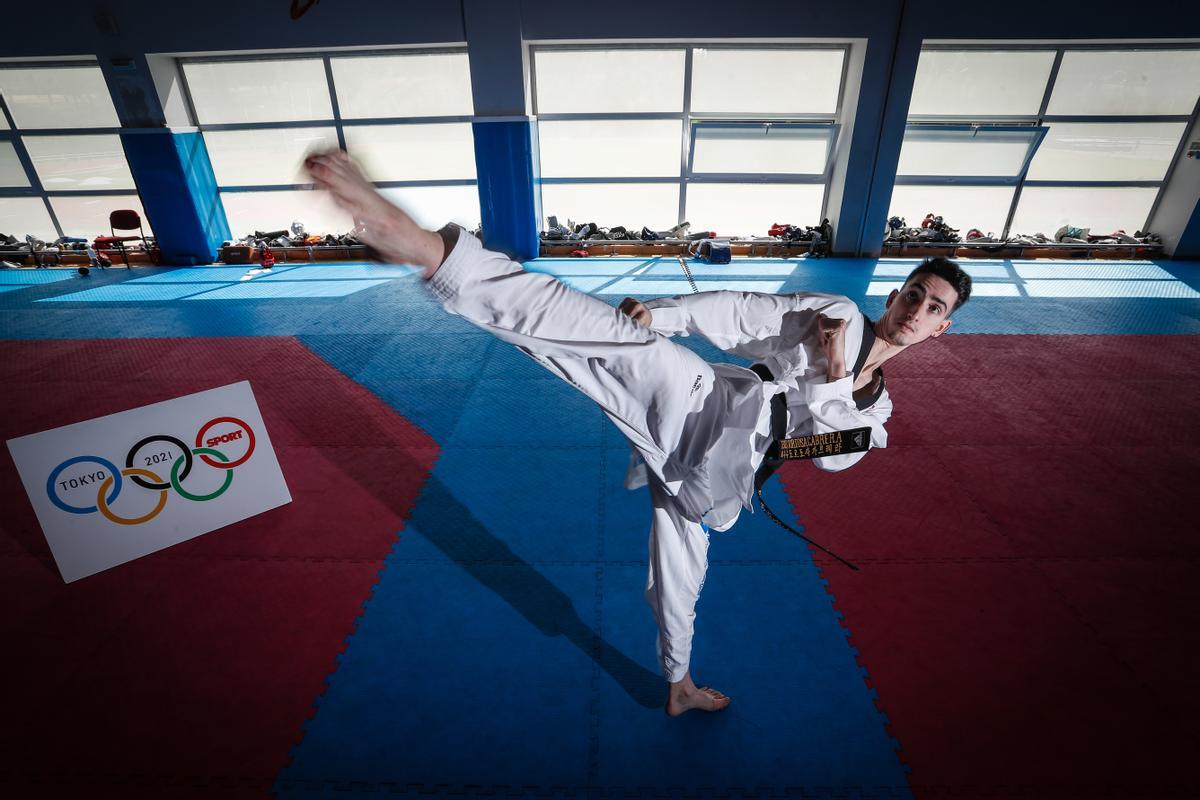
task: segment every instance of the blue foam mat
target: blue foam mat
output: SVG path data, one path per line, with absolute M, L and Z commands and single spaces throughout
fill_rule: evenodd
M 222 303 L 177 302 L 167 289 L 157 292 L 149 284 L 184 284 L 170 276 L 224 269 L 244 275 L 243 268 L 161 269 L 147 268 L 95 271 L 82 283 L 54 274 L 54 281 L 29 283 L 25 291 L 0 291 L 0 338 L 124 337 L 134 328 L 143 336 L 178 336 L 181 328 L 191 335 L 450 334 L 478 333 L 469 323 L 441 311 L 415 276 L 322 280 L 321 272 L 338 266 L 277 268 L 279 280 L 238 282 L 235 289 L 197 281 L 195 297 Z M 956 314 L 950 333 L 1083 334 L 1145 334 L 1200 333 L 1200 303 L 1192 293 L 1200 290 L 1200 264 L 1193 262 L 1032 262 L 994 261 L 961 262 L 976 276 L 977 296 Z M 744 277 L 749 268 L 742 260 L 733 263 L 739 277 L 726 282 L 708 265 L 693 274 L 700 289 L 751 288 L 761 291 L 818 291 L 845 294 L 874 317 L 883 311 L 885 294 L 869 295 L 870 289 L 891 286 L 919 261 L 915 259 L 761 259 L 762 280 Z M 598 296 L 614 305 L 626 294 L 644 299 L 662 293 L 690 293 L 691 288 L 673 259 L 595 259 L 562 260 L 540 259 L 529 265 L 533 269 L 597 282 Z M 100 302 L 87 314 L 47 315 L 43 301 Z M 288 271 L 311 270 L 314 279 L 284 281 Z M 357 264 L 340 265 L 367 276 L 376 266 Z M 988 291 L 1016 291 L 1015 296 L 986 296 Z M 1126 297 L 1132 290 L 1161 296 Z M 408 267 L 378 267 L 382 270 L 407 271 Z M 1030 296 L 1033 291 L 1057 296 Z M 290 296 L 286 305 L 274 301 Z

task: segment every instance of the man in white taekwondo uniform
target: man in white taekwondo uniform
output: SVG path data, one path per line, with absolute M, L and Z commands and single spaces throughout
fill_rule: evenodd
M 769 447 L 779 438 L 869 427 L 873 447 L 886 447 L 885 424 L 892 410 L 879 366 L 912 344 L 940 335 L 950 325 L 949 314 L 969 296 L 970 279 L 952 262 L 921 266 L 888 301 L 888 310 L 873 326 L 846 297 L 822 294 L 773 295 L 722 291 L 640 302 L 628 298 L 617 310 L 546 275 L 528 272 L 504 255 L 486 250 L 475 237 L 454 226 L 428 232 L 379 195 L 344 152 L 310 156 L 306 165 L 317 186 L 327 189 L 356 220 L 356 235 L 388 261 L 420 266 L 431 290 L 447 310 L 513 344 L 594 400 L 629 440 L 636 455 L 626 484 L 648 484 L 653 507 L 646 595 L 660 628 L 656 647 L 669 688 L 666 711 L 674 716 L 690 709 L 721 710 L 731 701 L 724 694 L 694 684 L 689 669 L 695 606 L 707 569 L 708 529 L 727 530 L 751 503 L 757 473 Z M 754 371 L 728 364 L 709 364 L 669 337 L 699 333 L 723 350 L 757 361 Z M 812 459 L 819 468 L 834 471 L 847 468 L 864 455 L 860 452 Z

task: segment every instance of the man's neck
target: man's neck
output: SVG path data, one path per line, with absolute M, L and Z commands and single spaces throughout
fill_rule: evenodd
M 907 349 L 907 346 L 894 344 L 886 340 L 880 336 L 876 336 L 865 363 L 873 368 L 877 367 Z

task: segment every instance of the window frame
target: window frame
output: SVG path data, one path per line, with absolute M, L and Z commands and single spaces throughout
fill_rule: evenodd
M 194 126 L 203 133 L 209 131 L 279 130 L 289 128 L 334 127 L 339 147 L 346 149 L 345 129 L 349 127 L 413 124 L 468 123 L 474 122 L 474 115 L 407 117 L 380 117 L 345 119 L 341 115 L 331 59 L 364 58 L 383 56 L 468 54 L 465 44 L 445 47 L 398 48 L 341 51 L 296 51 L 235 55 L 191 56 L 177 57 L 175 62 L 188 114 Z M 200 123 L 186 75 L 185 65 L 196 63 L 241 63 L 273 60 L 322 59 L 332 114 L 329 119 L 241 123 Z M 402 180 L 374 181 L 376 188 L 402 188 L 448 186 L 478 186 L 478 177 L 471 179 Z M 218 191 L 222 193 L 283 191 L 311 189 L 310 183 L 273 184 L 218 184 Z
M 1137 228 L 1145 231 L 1155 215 L 1164 194 L 1163 190 L 1170 182 L 1186 146 L 1189 131 L 1200 113 L 1200 97 L 1195 101 L 1190 115 L 1048 115 L 1047 111 L 1058 77 L 1065 53 L 1073 51 L 1107 52 L 1158 51 L 1197 51 L 1200 47 L 1174 43 L 1069 44 L 1023 45 L 933 43 L 923 45 L 922 51 L 1054 52 L 1055 56 L 1037 113 L 1033 115 L 972 116 L 968 115 L 911 115 L 907 117 L 906 134 L 910 127 L 924 127 L 964 125 L 971 127 L 1008 126 L 1040 129 L 1044 132 L 1038 140 L 1039 148 L 1053 123 L 1070 123 L 1169 122 L 1184 123 L 1184 129 L 1168 168 L 1161 181 L 1090 181 L 1028 180 L 1027 174 L 1037 148 L 1032 148 L 1017 181 L 981 176 L 955 176 L 955 180 L 912 180 L 915 176 L 895 176 L 896 185 L 942 185 L 975 186 L 1016 185 L 1001 239 L 1008 239 L 1024 187 L 1071 188 L 1109 187 L 1114 188 L 1158 188 L 1157 193 L 1146 218 Z
M 851 43 L 842 41 L 825 43 L 689 42 L 649 42 L 546 44 L 528 43 L 530 106 L 533 117 L 539 121 L 599 121 L 664 120 L 681 121 L 680 164 L 678 177 L 648 177 L 634 176 L 608 177 L 581 176 L 569 178 L 538 178 L 538 184 L 610 184 L 633 183 L 674 184 L 678 187 L 677 224 L 687 220 L 687 187 L 693 184 L 824 184 L 821 217 L 828 216 L 829 191 L 845 102 Z M 798 113 L 784 114 L 732 112 L 692 112 L 691 107 L 694 53 L 696 49 L 713 50 L 797 50 L 840 51 L 842 58 L 836 107 L 832 113 Z M 683 107 L 680 112 L 562 113 L 540 114 L 538 108 L 536 54 L 542 52 L 614 51 L 612 50 L 684 50 Z M 824 173 L 816 174 L 693 173 L 692 166 L 696 127 L 711 124 L 739 124 L 751 125 L 782 124 L 829 128 L 831 136 Z
M 0 93 L 0 111 L 8 127 L 0 130 L 0 139 L 11 143 L 26 176 L 29 186 L 23 187 L 0 187 L 0 198 L 40 198 L 58 237 L 75 234 L 66 234 L 54 209 L 50 198 L 61 197 L 138 196 L 140 201 L 140 193 L 135 179 L 133 188 L 111 189 L 47 189 L 43 184 L 24 142 L 24 137 L 56 136 L 121 135 L 123 127 L 37 128 L 19 128 L 5 98 Z M 77 67 L 93 67 L 100 69 L 99 60 L 94 58 L 60 59 L 49 61 L 9 61 L 0 63 L 0 69 L 31 69 Z M 150 227 L 148 217 L 146 223 Z

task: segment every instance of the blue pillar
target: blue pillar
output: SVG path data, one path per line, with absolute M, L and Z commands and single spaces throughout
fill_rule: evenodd
M 1172 257 L 1178 259 L 1200 259 L 1200 203 L 1197 203 L 1193 209 L 1188 222 L 1175 247 Z
M 905 10 L 899 21 L 899 28 L 890 71 L 890 78 L 874 162 L 874 172 L 870 181 L 870 192 L 862 219 L 857 250 L 860 256 L 875 257 L 880 256 L 892 196 L 923 39 L 922 23 L 914 20 L 914 15 L 903 6 Z
M 541 218 L 541 206 L 537 180 L 539 172 L 536 123 L 528 118 L 486 118 L 473 123 L 475 152 L 484 242 L 488 248 L 502 252 L 517 260 L 527 260 L 537 256 L 539 249 L 538 222 Z
M 518 260 L 527 260 L 538 255 L 538 232 L 541 216 L 536 122 L 528 116 L 525 55 L 520 0 L 463 0 L 464 24 L 470 62 L 474 113 L 473 130 L 484 243 L 489 248 L 501 251 Z
M 122 131 L 121 137 L 131 172 L 138 188 L 143 206 L 158 243 L 163 265 L 183 265 L 206 264 L 215 261 L 220 244 L 231 236 L 202 134 L 197 131 L 177 133 L 165 128 Z

